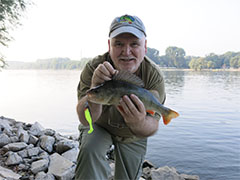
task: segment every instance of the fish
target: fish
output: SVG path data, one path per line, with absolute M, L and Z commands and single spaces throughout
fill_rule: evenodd
M 112 80 L 106 81 L 104 83 L 90 89 L 86 92 L 88 101 L 99 104 L 106 105 L 114 105 L 119 106 L 120 99 L 125 95 L 129 95 L 133 94 L 137 96 L 143 103 L 145 107 L 146 111 L 152 114 L 156 113 L 161 114 L 161 115 L 163 119 L 163 123 L 166 125 L 170 123 L 171 119 L 175 118 L 179 116 L 179 113 L 167 107 L 160 103 L 158 99 L 148 90 L 144 88 L 144 84 L 142 80 L 137 76 L 127 71 L 119 71 L 118 73 L 113 76 Z

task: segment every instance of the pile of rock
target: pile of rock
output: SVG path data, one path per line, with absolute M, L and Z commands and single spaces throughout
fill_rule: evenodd
M 33 124 L 27 124 L 22 122 L 18 122 L 12 119 L 0 117 L 0 180 L 5 179 L 9 179 L 13 180 L 17 179 L 26 180 L 36 179 L 53 180 L 57 179 L 62 180 L 69 180 L 74 179 L 74 173 L 76 165 L 76 161 L 79 150 L 79 143 L 76 138 L 72 137 L 63 136 L 51 129 L 45 129 L 37 122 Z M 150 179 L 155 180 L 159 179 L 188 180 L 198 180 L 199 176 L 192 176 L 177 173 L 176 169 L 167 167 L 160 168 L 156 169 L 150 162 L 145 161 L 143 165 L 143 170 L 142 179 Z M 112 168 L 112 176 L 114 173 L 114 162 L 109 160 L 110 165 Z
M 162 167 L 156 169 L 152 163 L 148 161 L 145 160 L 143 164 L 143 169 L 142 178 L 141 176 L 140 180 L 199 180 L 199 176 L 195 175 L 191 175 L 183 174 L 178 173 L 176 169 L 174 167 L 170 167 L 166 166 Z
M 76 139 L 70 138 L 63 136 L 51 129 L 45 129 L 37 122 L 32 125 L 1 117 L 0 122 L 0 178 L 23 179 L 72 179 L 74 176 L 77 155 L 79 151 L 78 146 L 80 145 Z M 13 171 L 7 170 L 9 169 Z

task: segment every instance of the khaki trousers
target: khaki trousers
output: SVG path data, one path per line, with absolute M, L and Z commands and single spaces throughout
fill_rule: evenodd
M 140 178 L 142 171 L 142 164 L 146 153 L 147 139 L 142 139 L 134 142 L 128 143 L 124 143 L 118 142 L 103 128 L 95 124 L 94 125 L 94 130 L 90 135 L 88 132 L 89 128 L 81 125 L 79 129 L 80 133 L 80 150 L 78 155 L 76 171 L 75 172 L 75 180 L 106 180 L 110 177 L 111 169 L 108 162 L 106 158 L 106 153 L 110 146 L 114 143 L 115 165 L 115 169 L 114 180 L 136 180 Z

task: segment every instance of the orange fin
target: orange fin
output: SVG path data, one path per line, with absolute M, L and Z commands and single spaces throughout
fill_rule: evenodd
M 175 118 L 179 116 L 179 113 L 176 112 L 172 110 L 169 110 L 169 113 L 166 115 L 161 116 L 163 117 L 163 121 L 165 125 L 169 124 L 171 120 L 171 119 Z
M 155 113 L 153 110 L 146 110 L 146 112 L 152 115 L 152 116 L 156 114 Z

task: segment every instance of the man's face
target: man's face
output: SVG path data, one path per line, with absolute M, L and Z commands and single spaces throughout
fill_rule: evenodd
M 133 35 L 129 33 L 123 33 L 113 38 L 108 41 L 109 51 L 111 58 L 113 61 L 114 65 L 117 70 L 126 70 L 132 73 L 135 73 L 139 67 L 144 58 L 145 55 L 147 51 L 146 39 L 145 38 L 139 39 Z

